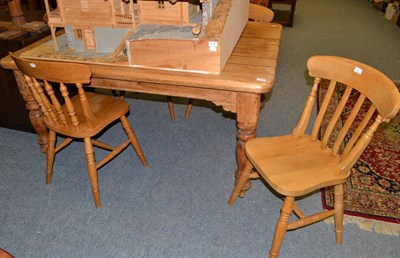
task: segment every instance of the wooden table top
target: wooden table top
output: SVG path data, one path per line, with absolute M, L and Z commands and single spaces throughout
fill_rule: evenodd
M 253 22 L 249 22 L 243 32 L 230 57 L 221 74 L 219 75 L 204 74 L 179 71 L 173 71 L 133 67 L 128 64 L 86 63 L 92 68 L 93 77 L 98 78 L 140 82 L 169 84 L 174 85 L 223 90 L 229 91 L 255 93 L 259 94 L 269 92 L 272 88 L 275 78 L 276 68 L 279 51 L 282 29 L 281 25 L 272 23 L 268 24 Z M 47 37 L 15 53 L 22 54 L 27 51 L 35 48 L 51 40 L 51 37 Z M 6 69 L 17 69 L 10 56 L 1 59 L 1 66 Z M 59 61 L 71 61 L 78 62 L 73 60 L 56 60 Z

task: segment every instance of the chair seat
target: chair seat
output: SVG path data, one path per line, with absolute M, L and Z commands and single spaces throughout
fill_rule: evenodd
M 341 175 L 338 163 L 340 157 L 333 157 L 329 148 L 323 150 L 319 141 L 312 141 L 308 135 L 299 138 L 295 138 L 291 135 L 283 135 L 285 136 L 262 138 L 255 138 L 246 143 L 245 150 L 248 157 L 262 177 L 278 192 L 283 195 L 296 197 L 303 195 L 326 186 L 338 184 L 342 183 L 346 181 L 347 175 Z
M 91 127 L 88 123 L 84 117 L 83 111 L 80 102 L 79 95 L 76 95 L 70 99 L 75 109 L 76 115 L 80 122 L 79 127 L 74 130 L 69 129 L 74 127 L 71 122 L 68 122 L 70 128 L 67 128 L 61 124 L 55 125 L 51 123 L 47 123 L 45 118 L 46 125 L 52 130 L 56 132 L 64 135 L 70 137 L 78 138 L 82 138 L 91 137 L 97 134 L 107 126 L 115 120 L 120 118 L 121 116 L 129 111 L 129 106 L 127 102 L 117 99 L 113 97 L 89 92 L 86 92 L 87 100 L 93 113 L 97 120 L 96 127 Z M 68 115 L 65 103 L 62 108 L 64 112 L 64 114 Z

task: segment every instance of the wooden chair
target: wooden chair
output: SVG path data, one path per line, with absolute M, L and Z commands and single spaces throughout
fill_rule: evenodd
M 101 206 L 98 182 L 98 175 L 97 170 L 112 159 L 130 145 L 132 145 L 143 165 L 147 167 L 147 163 L 135 134 L 126 116 L 129 111 L 129 106 L 127 102 L 112 97 L 84 91 L 83 84 L 90 83 L 91 71 L 88 66 L 74 63 L 27 60 L 10 53 L 20 71 L 23 73 L 25 81 L 31 90 L 44 115 L 44 122 L 49 130 L 48 140 L 46 172 L 46 185 L 51 183 L 55 154 L 72 142 L 75 139 L 83 139 L 84 143 L 89 177 L 91 184 L 95 205 L 97 208 Z M 119 119 L 128 137 L 129 138 L 117 147 L 115 147 L 91 138 L 98 134 L 109 125 Z M 93 147 L 93 145 L 110 151 L 112 151 L 96 164 Z M 56 145 L 56 133 L 66 137 L 57 147 Z M 59 90 L 66 104 L 62 105 L 57 98 L 55 92 Z M 69 88 L 77 88 L 78 94 L 72 97 L 69 96 Z M 58 90 L 55 85 L 54 88 L 51 83 L 60 85 Z
M 245 152 L 248 159 L 246 168 L 242 171 L 228 203 L 232 205 L 248 180 L 261 176 L 272 188 L 284 197 L 280 218 L 277 224 L 269 257 L 277 257 L 286 231 L 296 229 L 325 219 L 334 215 L 336 238 L 337 243 L 342 243 L 343 205 L 343 186 L 350 174 L 350 170 L 371 140 L 374 133 L 381 122 L 387 122 L 398 113 L 400 106 L 400 94 L 393 82 L 380 72 L 364 64 L 340 57 L 324 56 L 313 56 L 308 61 L 309 74 L 315 78 L 313 86 L 300 119 L 292 134 L 274 137 L 250 139 L 245 145 Z M 295 203 L 295 198 L 306 195 L 311 192 L 326 187 L 334 187 L 334 209 L 309 216 L 305 216 Z M 330 84 L 315 121 L 311 134 L 305 134 L 321 80 L 328 79 Z M 338 82 L 346 85 L 344 92 L 324 133 L 320 132 L 321 122 L 326 118 L 328 103 L 334 95 Z M 352 109 L 344 108 L 349 96 L 358 91 L 360 95 Z M 332 133 L 343 111 L 349 115 L 338 133 Z M 288 221 L 293 211 L 300 219 L 290 222 Z M 346 135 L 350 128 L 354 129 L 353 135 Z M 359 112 L 361 107 L 369 111 Z M 258 173 L 252 172 L 253 166 Z

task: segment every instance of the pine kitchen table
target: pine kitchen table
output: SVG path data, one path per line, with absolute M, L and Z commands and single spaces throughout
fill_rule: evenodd
M 220 75 L 216 75 L 133 67 L 123 63 L 113 64 L 102 62 L 83 62 L 90 66 L 93 74 L 90 86 L 98 88 L 146 93 L 206 100 L 211 102 L 229 112 L 236 113 L 237 125 L 237 139 L 236 152 L 237 166 L 236 177 L 240 174 L 246 163 L 246 158 L 244 152 L 244 143 L 250 139 L 256 137 L 256 131 L 262 95 L 271 91 L 274 83 L 282 31 L 282 25 L 272 23 L 268 24 L 249 22 L 246 26 L 228 61 Z M 0 61 L 3 68 L 13 70 L 21 94 L 26 103 L 26 107 L 29 111 L 32 124 L 38 135 L 38 141 L 43 152 L 47 149 L 47 131 L 42 119 L 42 114 L 28 87 L 24 82 L 21 73 L 15 65 L 10 56 L 6 56 Z M 29 53 L 35 48 L 52 40 L 48 37 L 16 52 L 16 54 L 29 58 Z M 73 61 L 71 60 L 56 60 L 60 61 Z M 250 184 L 244 187 L 250 188 Z M 81 62 L 76 60 L 72 62 Z

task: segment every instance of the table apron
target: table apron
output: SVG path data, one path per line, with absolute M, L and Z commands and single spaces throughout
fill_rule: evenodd
M 145 93 L 169 96 L 182 97 L 189 98 L 206 100 L 210 101 L 216 105 L 221 107 L 225 110 L 233 113 L 237 113 L 238 96 L 238 92 L 223 90 L 199 88 L 194 86 L 184 86 L 167 84 L 151 83 L 112 79 L 92 78 L 90 87 L 106 89 Z

